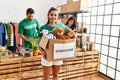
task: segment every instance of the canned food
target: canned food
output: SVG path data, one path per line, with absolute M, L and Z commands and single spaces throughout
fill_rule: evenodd
M 89 51 L 93 51 L 94 49 L 94 43 L 92 42 L 87 42 L 86 46 L 87 44 L 87 50 Z

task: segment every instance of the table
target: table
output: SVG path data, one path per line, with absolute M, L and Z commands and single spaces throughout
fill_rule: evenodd
M 41 56 L 35 56 L 31 57 L 27 57 L 13 58 L 0 61 L 0 80 L 42 80 L 43 75 L 42 72 L 41 60 Z M 64 79 L 73 80 L 80 80 L 82 76 L 93 75 L 97 73 L 98 73 L 98 69 L 99 55 L 100 52 L 95 50 L 95 51 L 78 52 L 76 52 L 76 56 L 75 58 L 71 58 L 66 60 L 64 60 L 64 64 L 61 67 L 61 71 L 60 69 L 59 76 L 60 80 Z M 51 74 L 50 79 L 52 79 L 52 75 Z

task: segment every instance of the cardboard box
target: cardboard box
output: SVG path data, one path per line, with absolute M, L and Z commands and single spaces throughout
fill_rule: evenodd
M 80 1 L 78 0 L 67 0 L 67 4 L 75 2 L 76 1 Z
M 60 13 L 66 13 L 67 11 L 67 4 L 63 4 L 65 5 L 61 5 L 60 8 L 60 10 L 61 8 Z
M 73 58 L 75 56 L 76 50 L 76 39 L 68 39 L 64 40 L 54 39 L 49 39 L 45 37 L 42 37 L 39 45 L 44 51 L 46 56 L 45 55 L 46 60 L 51 61 L 59 60 L 63 60 L 69 58 Z
M 90 0 L 76 0 L 71 3 L 68 3 L 67 6 L 67 12 L 72 12 L 84 10 L 84 11 L 88 11 L 89 1 Z
M 88 11 L 89 7 L 88 9 L 89 5 L 89 0 L 79 0 L 81 1 L 76 1 L 74 5 L 74 6 L 77 5 L 76 8 L 74 9 L 78 11 L 79 10 L 81 10 Z M 78 5 L 79 7 L 78 9 L 77 7 Z
M 74 7 L 73 3 L 69 3 L 68 5 L 67 3 L 67 12 L 74 12 L 74 8 L 72 7 Z
M 67 0 L 67 4 L 72 3 L 74 1 L 72 0 Z

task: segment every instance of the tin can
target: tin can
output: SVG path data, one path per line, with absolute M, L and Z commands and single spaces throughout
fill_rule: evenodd
M 89 51 L 93 51 L 94 49 L 94 43 L 92 42 L 87 42 L 87 50 Z

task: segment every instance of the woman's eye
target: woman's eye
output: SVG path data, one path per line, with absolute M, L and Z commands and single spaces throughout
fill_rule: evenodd
M 51 14 L 51 16 L 58 16 L 55 14 Z
M 50 15 L 53 16 L 53 14 Z

